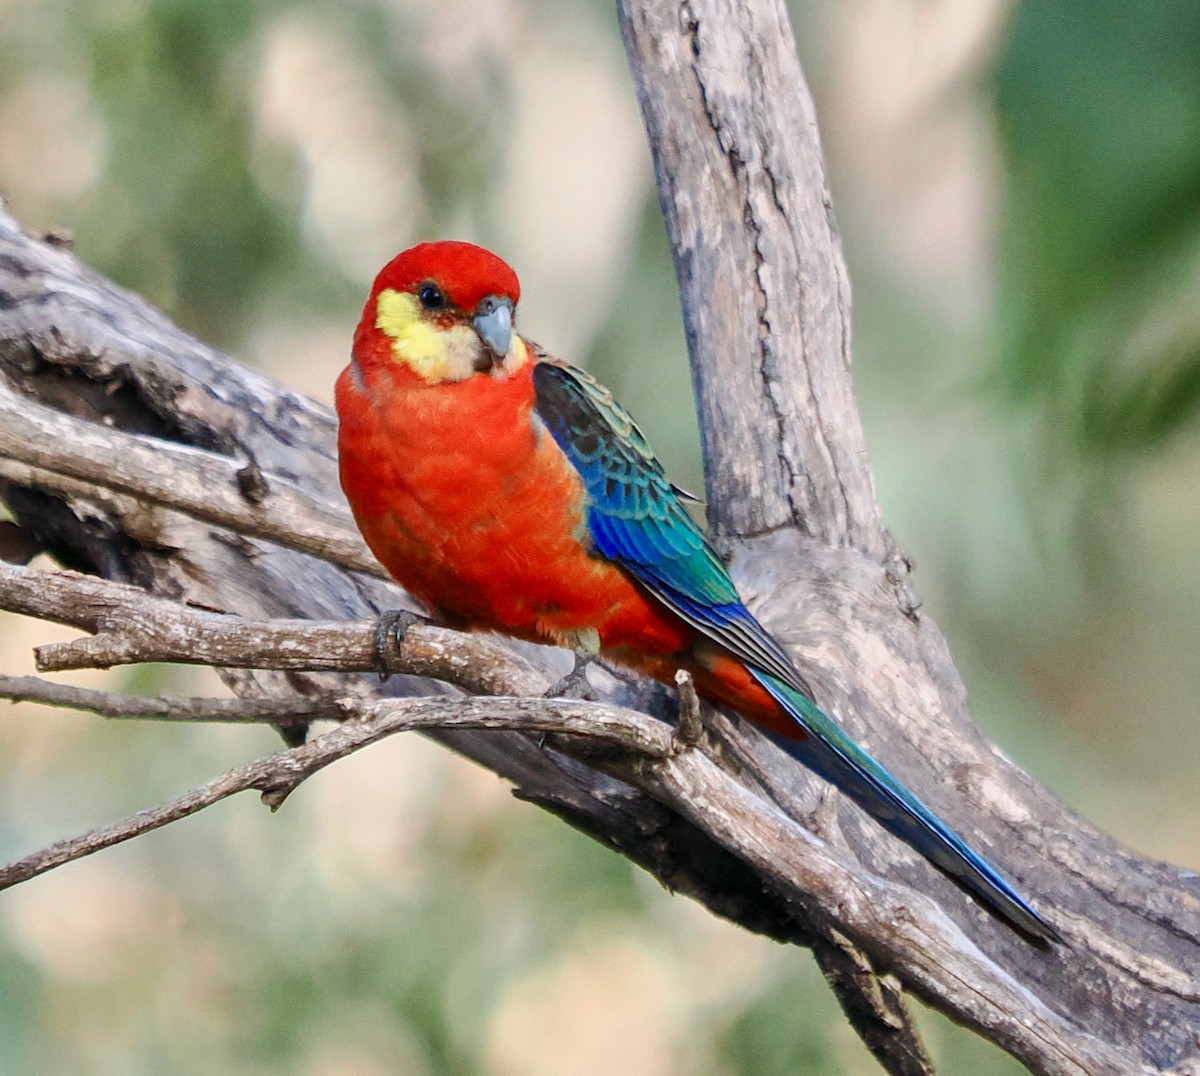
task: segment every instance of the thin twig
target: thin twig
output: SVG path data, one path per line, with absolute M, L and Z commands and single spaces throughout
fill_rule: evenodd
M 591 738 L 643 756 L 664 758 L 671 750 L 670 727 L 636 712 L 594 703 L 557 700 L 499 698 L 448 700 L 422 698 L 369 703 L 351 698 L 336 703 L 345 722 L 302 746 L 258 759 L 207 782 L 167 802 L 73 838 L 60 841 L 0 869 L 0 891 L 62 865 L 181 819 L 239 792 L 256 788 L 267 805 L 276 810 L 300 783 L 333 762 L 395 733 L 419 729 L 502 729 L 532 733 L 544 737 L 558 734 Z
M 679 669 L 674 677 L 678 692 L 679 704 L 679 714 L 675 732 L 677 743 L 681 749 L 691 748 L 699 743 L 703 734 L 703 727 L 700 702 L 692 676 L 687 670 Z
M 196 722 L 268 723 L 279 726 L 307 723 L 316 720 L 341 720 L 343 712 L 335 699 L 300 695 L 284 697 L 206 698 L 166 695 L 146 696 L 59 683 L 32 676 L 17 677 L 0 675 L 0 697 L 14 702 L 29 701 L 49 706 L 87 711 L 109 718 L 119 719 Z
M 679 753 L 673 729 L 643 714 L 594 703 L 528 698 L 421 699 L 366 702 L 350 698 L 338 704 L 345 722 L 305 745 L 242 766 L 159 806 L 72 839 L 57 842 L 0 870 L 1 889 L 192 814 L 240 791 L 258 789 L 267 805 L 276 809 L 302 781 L 331 762 L 395 732 L 412 729 L 518 729 L 542 738 L 559 735 L 621 748 L 595 760 L 600 767 L 653 796 L 715 838 L 729 851 L 753 864 L 767 884 L 786 898 L 844 923 L 848 933 L 873 937 L 887 961 L 905 962 L 910 982 L 930 993 L 948 973 L 997 1003 L 981 1006 L 977 1020 L 1001 1041 L 1013 1038 L 1035 1011 L 1042 1055 L 1063 1059 L 1081 1055 L 1067 1022 L 1032 999 L 1010 975 L 973 945 L 933 900 L 903 885 L 886 881 L 836 851 L 725 772 L 700 750 Z M 0 607 L 55 610 L 54 618 L 120 635 L 130 652 L 138 649 L 133 629 L 148 625 L 162 634 L 173 623 L 183 637 L 238 630 L 238 618 L 176 606 L 136 590 L 68 572 L 45 572 L 0 565 Z M 274 658 L 284 667 L 317 631 L 327 632 L 320 646 L 349 645 L 369 669 L 373 660 L 373 623 L 343 625 L 262 621 L 254 628 L 276 630 Z M 407 631 L 400 653 L 425 638 L 428 662 L 448 672 L 447 679 L 471 680 L 469 651 L 487 641 L 420 625 Z M 1096 1042 L 1091 1048 L 1092 1071 L 1134 1071 L 1127 1056 Z M 494 679 L 508 677 L 545 688 L 546 678 L 515 666 L 507 654 Z M 264 655 L 252 632 L 241 636 L 242 644 Z M 119 610 L 122 600 L 134 608 Z

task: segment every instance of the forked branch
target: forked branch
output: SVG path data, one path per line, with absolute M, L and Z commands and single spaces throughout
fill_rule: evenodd
M 510 780 L 517 791 L 624 853 L 676 889 L 750 929 L 813 946 L 859 1031 L 891 1072 L 928 1071 L 898 993 L 873 977 L 876 968 L 1043 1073 L 1188 1072 L 1200 1065 L 1200 896 L 1189 873 L 1136 857 L 1072 814 L 977 732 L 944 638 L 914 606 L 903 562 L 880 524 L 849 373 L 849 301 L 813 117 L 782 0 L 638 0 L 620 10 L 676 258 L 709 462 L 709 503 L 739 584 L 763 620 L 789 646 L 826 707 L 940 814 L 996 860 L 1070 941 L 1048 952 L 1031 947 L 746 726 L 709 713 L 697 749 L 684 751 L 658 718 L 674 709 L 654 687 L 610 681 L 600 707 L 510 697 L 535 695 L 556 680 L 548 655 L 423 627 L 407 633 L 395 666 L 506 698 L 378 703 L 366 697 L 377 682 L 346 670 L 374 668 L 370 626 L 378 611 L 411 604 L 370 562 L 340 503 L 329 412 L 210 350 L 57 246 L 30 239 L 0 211 L 0 496 L 14 517 L 0 544 L 17 561 L 44 550 L 80 574 L 2 567 L 3 607 L 74 624 L 92 636 L 42 650 L 42 660 L 62 668 L 150 658 L 217 662 L 251 714 L 264 697 L 295 707 L 292 725 L 352 697 L 361 716 L 299 748 L 239 768 L 161 811 L 157 819 L 239 788 L 284 789 L 327 751 L 375 734 L 377 722 L 428 720 L 433 736 Z M 445 691 L 427 680 L 402 678 L 392 691 Z M 166 702 L 158 711 L 172 720 L 205 704 Z M 129 832 L 129 821 L 96 841 Z

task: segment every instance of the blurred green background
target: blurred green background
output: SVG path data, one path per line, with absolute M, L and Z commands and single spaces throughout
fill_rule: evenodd
M 1200 748 L 1193 733 L 1200 682 L 1200 441 L 1195 414 L 1200 397 L 1200 13 L 1192 3 L 1043 0 L 849 0 L 791 6 L 817 103 L 854 287 L 856 379 L 886 520 L 917 564 L 916 588 L 950 640 L 981 722 L 1007 751 L 1088 818 L 1144 854 L 1200 867 Z M 189 330 L 326 402 L 373 272 L 396 251 L 423 237 L 474 238 L 505 255 L 523 277 L 522 327 L 551 350 L 586 363 L 632 405 L 679 482 L 699 486 L 696 434 L 672 270 L 611 4 L 597 0 L 311 0 L 0 0 L 0 187 L 27 228 L 69 227 L 82 258 L 160 305 Z M 273 818 L 250 796 L 0 895 L 0 1073 L 204 1073 L 790 1074 L 876 1072 L 808 959 L 719 922 L 536 810 L 513 802 L 497 779 L 414 738 L 382 744 L 312 780 Z M 5 859 L 152 803 L 279 744 L 266 730 L 123 725 L 23 706 L 5 709 L 0 727 L 0 854 Z M 925 1013 L 930 1043 L 945 1073 L 1012 1073 L 1019 1067 L 975 1038 Z M 0 669 L 20 673 L 56 630 L 11 617 L 0 619 Z M 155 669 L 76 678 L 133 689 L 221 690 L 206 673 Z

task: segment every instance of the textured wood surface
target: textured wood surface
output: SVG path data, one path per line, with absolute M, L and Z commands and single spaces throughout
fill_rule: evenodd
M 671 886 L 752 930 L 813 947 L 855 1025 L 890 1072 L 928 1071 L 894 982 L 995 1041 L 1040 1073 L 1200 1072 L 1200 885 L 1193 873 L 1139 859 L 1067 811 L 973 728 L 964 689 L 937 626 L 916 611 L 904 564 L 880 525 L 849 373 L 849 293 L 830 210 L 813 113 L 782 5 L 771 0 L 725 3 L 623 3 L 620 13 L 675 249 L 705 441 L 710 511 L 744 593 L 794 654 L 824 704 L 919 794 L 1011 876 L 1069 942 L 1043 951 L 1001 925 L 926 863 L 740 723 L 714 715 L 704 748 L 657 760 L 565 741 L 546 751 L 526 733 L 446 730 L 437 737 L 513 782 L 518 795 L 538 803 L 627 855 Z M 148 306 L 92 272 L 59 245 L 31 239 L 0 212 L 0 415 L 0 494 L 22 526 L 22 548 L 46 547 L 66 566 L 201 607 L 256 618 L 362 619 L 407 599 L 366 567 L 336 482 L 331 414 L 193 340 Z M 226 677 L 241 695 L 340 690 L 340 674 L 231 670 Z M 619 684 L 605 701 L 665 713 L 660 691 Z M 512 650 L 512 659 L 554 675 L 546 655 Z M 408 678 L 400 689 L 446 693 L 446 687 Z
M 766 623 L 790 646 L 824 702 L 867 746 L 1010 873 L 1067 934 L 1071 947 L 1049 955 L 1007 944 L 990 950 L 1035 999 L 1069 1017 L 1079 1034 L 1131 1050 L 1112 1071 L 1196 1065 L 1200 1010 L 1200 890 L 1192 873 L 1138 859 L 1070 813 L 974 730 L 963 686 L 936 625 L 917 612 L 904 559 L 880 524 L 850 376 L 849 291 L 828 192 L 814 110 L 796 55 L 786 11 L 780 0 L 642 2 L 621 3 L 623 25 L 677 266 L 705 440 L 711 522 L 718 533 L 739 536 L 732 567 Z M 1094 1071 L 1099 1061 L 1042 1052 L 1036 1018 L 1007 1045 L 1038 1071 Z M 843 811 L 842 832 L 855 832 L 855 849 L 880 868 L 904 874 L 912 864 Z

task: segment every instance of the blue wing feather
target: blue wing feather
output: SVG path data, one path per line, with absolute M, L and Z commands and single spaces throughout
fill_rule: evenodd
M 581 476 L 587 496 L 587 527 L 596 552 L 620 564 L 655 595 L 697 629 L 744 660 L 754 662 L 804 694 L 812 693 L 783 651 L 743 605 L 724 565 L 685 508 L 638 427 L 610 393 L 582 371 L 543 361 L 533 369 L 539 416 Z
M 1059 940 L 1056 932 L 1013 890 L 1003 877 L 859 746 L 812 701 L 812 692 L 781 647 L 745 608 L 723 563 L 686 510 L 638 427 L 610 393 L 580 369 L 543 361 L 533 369 L 537 414 L 583 480 L 587 501 L 587 525 L 595 553 L 617 563 L 687 623 L 737 657 L 795 721 L 803 739 L 779 741 L 783 748 L 858 802 L 889 831 L 900 837 L 1026 932 L 1041 939 Z

